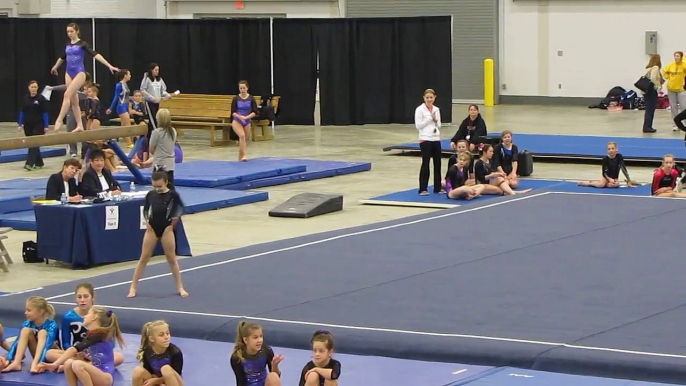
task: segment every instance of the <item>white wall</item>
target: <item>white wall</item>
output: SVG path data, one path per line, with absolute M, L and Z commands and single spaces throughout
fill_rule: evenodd
M 671 62 L 674 51 L 686 51 L 686 33 L 684 21 L 686 14 L 686 0 L 650 0 L 646 1 L 626 0 L 542 0 L 501 0 L 500 84 L 507 87 L 500 90 L 501 95 L 570 97 L 593 97 L 604 96 L 609 89 L 615 86 L 630 88 L 643 73 L 649 57 L 645 53 L 645 31 L 658 31 L 658 53 L 662 55 L 663 66 Z M 558 51 L 562 51 L 562 56 L 558 56 Z
M 235 1 L 227 1 L 223 2 L 211 1 L 204 2 L 202 1 L 174 1 L 168 3 L 168 18 L 194 18 L 194 15 L 246 16 L 247 17 L 260 15 L 271 16 L 285 16 L 289 18 L 336 18 L 341 17 L 341 9 L 338 2 L 323 1 L 321 2 L 280 1 L 276 2 L 256 2 L 244 1 L 245 8 L 241 10 L 236 9 L 235 5 Z
M 41 14 L 40 17 L 53 18 L 88 18 L 92 17 L 99 18 L 157 18 L 159 10 L 163 10 L 161 16 L 163 18 L 164 0 L 49 0 L 51 12 L 46 14 Z M 24 16 L 17 14 L 17 0 L 0 0 L 0 11 L 10 10 L 11 16 Z

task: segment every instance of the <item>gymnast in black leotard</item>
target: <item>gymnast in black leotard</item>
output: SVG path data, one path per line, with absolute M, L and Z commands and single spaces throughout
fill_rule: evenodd
M 619 153 L 615 142 L 607 142 L 607 156 L 604 157 L 602 161 L 602 172 L 600 180 L 580 181 L 577 185 L 599 188 L 616 188 L 620 187 L 619 175 L 621 171 L 625 178 L 627 186 L 633 186 L 637 184 L 630 179 L 623 156 Z
M 470 178 L 470 174 L 469 167 L 471 159 L 471 154 L 467 152 L 458 154 L 456 163 L 450 167 L 446 176 L 445 189 L 449 198 L 454 199 L 465 199 L 470 200 L 481 195 L 485 188 L 483 184 L 468 185 L 467 182 Z
M 481 157 L 474 163 L 474 169 L 476 184 L 484 184 L 484 194 L 497 195 L 511 195 L 525 193 L 529 192 L 531 189 L 516 191 L 511 188 L 509 183 L 506 179 L 506 174 L 498 171 L 494 171 L 491 163 L 494 153 L 494 148 L 489 144 L 484 144 L 481 150 Z
M 180 296 L 187 297 L 188 295 L 183 286 L 176 254 L 175 230 L 177 224 L 183 212 L 183 205 L 179 194 L 174 190 L 168 188 L 167 172 L 154 172 L 151 179 L 154 190 L 150 191 L 146 196 L 143 214 L 147 222 L 147 227 L 142 246 L 141 257 L 135 269 L 128 297 L 132 298 L 137 295 L 137 286 L 152 255 L 155 247 L 160 240 L 167 260 L 170 266 L 176 285 L 177 290 Z

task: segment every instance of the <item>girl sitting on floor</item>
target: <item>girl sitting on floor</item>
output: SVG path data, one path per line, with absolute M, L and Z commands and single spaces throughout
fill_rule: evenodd
M 133 371 L 133 386 L 138 386 L 158 384 L 163 384 L 166 386 L 182 386 L 183 355 L 180 349 L 169 341 L 171 339 L 169 326 L 165 321 L 157 320 L 158 321 L 148 322 L 143 326 L 141 334 L 141 343 L 137 354 L 137 358 L 141 365 L 136 367 Z
M 41 363 L 41 369 L 56 372 L 63 364 L 66 379 L 69 385 L 77 385 L 80 381 L 82 385 L 113 386 L 115 368 L 114 359 L 114 349 L 117 342 L 123 348 L 124 342 L 121 330 L 118 324 L 116 315 L 111 311 L 101 307 L 93 306 L 84 318 L 84 325 L 88 332 L 84 340 L 69 348 L 53 363 Z M 74 359 L 77 355 L 88 349 L 88 355 L 92 358 L 92 362 Z
M 675 166 L 673 155 L 668 154 L 663 157 L 663 162 L 661 167 L 655 171 L 653 178 L 651 192 L 652 196 L 679 198 L 686 198 L 686 193 L 682 193 L 679 189 L 674 190 L 677 186 L 677 182 L 679 182 L 679 187 L 683 186 L 683 181 L 686 177 L 682 177 L 680 182 L 680 173 Z
M 262 328 L 259 324 L 243 321 L 238 324 L 235 346 L 231 357 L 230 362 L 236 378 L 236 386 L 280 386 L 281 384 L 279 365 L 283 358 L 281 355 L 275 355 L 271 347 L 264 344 Z
M 517 173 L 518 169 L 518 157 L 519 151 L 517 146 L 513 142 L 513 135 L 511 131 L 507 130 L 502 132 L 501 137 L 501 143 L 495 146 L 494 153 L 493 164 L 498 172 L 504 173 L 504 178 L 512 189 L 516 189 L 518 186 L 518 177 Z
M 607 142 L 607 156 L 603 157 L 602 164 L 602 172 L 600 180 L 580 181 L 577 185 L 598 188 L 616 188 L 620 187 L 619 176 L 620 170 L 624 176 L 627 186 L 634 186 L 638 184 L 631 180 L 624 160 L 622 154 L 618 153 L 618 149 L 615 142 Z
M 78 343 L 83 342 L 87 335 L 88 331 L 84 324 L 84 319 L 94 305 L 94 287 L 89 283 L 82 283 L 77 286 L 75 291 L 76 303 L 76 307 L 66 313 L 62 317 L 60 327 L 60 332 L 62 349 L 50 349 L 46 356 L 46 362 L 55 362 L 64 352 Z M 124 362 L 124 358 L 123 354 L 119 352 L 114 352 L 114 365 L 119 366 Z M 91 361 L 90 357 L 86 351 L 78 353 L 75 360 L 82 360 Z M 60 367 L 57 371 L 62 372 L 64 367 Z
M 494 152 L 493 147 L 489 144 L 484 144 L 481 151 L 481 157 L 475 162 L 474 169 L 476 183 L 484 185 L 483 194 L 496 195 L 510 195 L 527 193 L 531 191 L 531 189 L 516 191 L 511 188 L 506 178 L 507 176 L 505 173 L 493 170 L 491 162 Z
M 457 163 L 449 168 L 448 173 L 446 177 L 445 186 L 448 197 L 452 199 L 463 199 L 470 200 L 474 198 L 479 197 L 484 190 L 484 186 L 480 184 L 470 186 L 465 184 L 469 179 L 470 174 L 468 169 L 471 159 L 471 155 L 467 152 L 463 152 L 458 155 L 457 159 Z
M 307 363 L 302 370 L 299 386 L 337 386 L 339 378 L 341 374 L 341 363 L 332 358 L 334 346 L 334 340 L 332 334 L 327 331 L 316 331 L 311 340 L 313 355 L 313 360 Z
M 27 300 L 25 312 L 27 319 L 23 324 L 19 335 L 10 347 L 2 372 L 22 371 L 22 362 L 28 349 L 33 359 L 30 368 L 31 373 L 39 373 L 43 371 L 39 366 L 40 363 L 45 361 L 48 350 L 56 346 L 58 340 L 59 328 L 54 318 L 55 312 L 54 307 L 48 303 L 46 299 L 36 296 L 32 296 Z

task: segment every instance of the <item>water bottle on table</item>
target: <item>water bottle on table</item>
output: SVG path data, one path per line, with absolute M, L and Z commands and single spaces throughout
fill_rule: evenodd
M 134 182 L 132 180 L 130 183 L 130 191 L 131 193 L 135 193 L 136 191 L 136 186 Z
M 61 198 L 60 200 L 62 205 L 63 205 L 67 204 L 68 200 L 67 194 L 66 193 L 62 193 Z

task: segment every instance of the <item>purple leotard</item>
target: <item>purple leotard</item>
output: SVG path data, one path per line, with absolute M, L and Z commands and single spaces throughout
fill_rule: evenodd
M 87 53 L 93 57 L 97 55 L 97 52 L 93 51 L 85 41 L 80 40 L 75 43 L 68 43 L 65 49 L 65 54 L 60 58 L 66 61 L 66 73 L 73 79 L 80 73 L 85 72 L 85 68 L 84 64 L 85 54 Z
M 75 344 L 73 347 L 79 352 L 87 351 L 93 365 L 94 366 L 105 373 L 113 375 L 115 371 L 114 358 L 114 352 L 115 342 L 104 333 L 96 330 L 97 331 L 89 331 L 84 340 Z
M 257 106 L 255 100 L 252 96 L 249 96 L 245 99 L 241 99 L 240 96 L 236 96 L 233 100 L 232 104 L 232 108 L 231 115 L 233 116 L 234 113 L 244 116 L 248 116 L 252 113 L 257 113 Z M 249 126 L 251 123 L 251 119 L 242 119 L 234 117 L 243 127 Z

